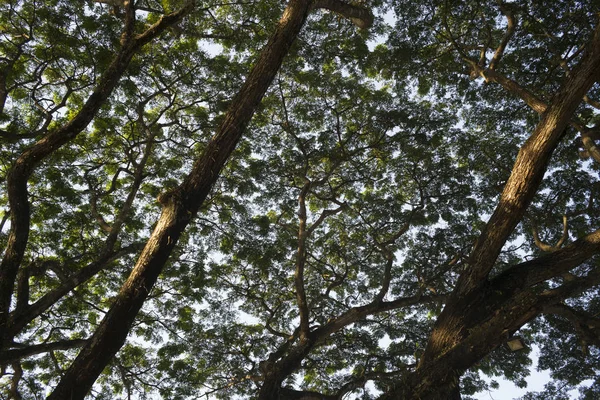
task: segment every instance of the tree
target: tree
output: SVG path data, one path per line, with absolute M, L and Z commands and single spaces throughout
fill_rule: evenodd
M 288 2 L 88 1 L 83 5 L 61 0 L 33 1 L 6 0 L 1 6 L 0 130 L 4 213 L 0 230 L 4 253 L 0 267 L 0 356 L 3 397 L 69 399 L 161 396 L 167 398 L 339 399 L 354 395 L 383 399 L 463 399 L 489 386 L 478 374 L 502 375 L 522 385 L 533 343 L 541 348 L 540 364 L 551 369 L 556 382 L 526 399 L 556 397 L 579 385 L 582 399 L 599 395 L 600 285 L 598 213 L 598 104 L 600 69 L 600 35 L 595 2 L 521 2 L 486 4 L 464 1 L 350 3 L 339 0 L 292 0 Z M 528 347 L 514 354 L 504 345 L 517 331 Z

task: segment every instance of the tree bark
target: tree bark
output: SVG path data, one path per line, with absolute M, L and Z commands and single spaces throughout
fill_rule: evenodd
M 521 147 L 510 176 L 501 195 L 498 205 L 480 236 L 470 257 L 468 270 L 461 275 L 455 291 L 459 295 L 479 286 L 485 279 L 494 265 L 502 247 L 513 230 L 522 218 L 538 188 L 546 171 L 549 160 L 569 123 L 576 109 L 589 89 L 600 77 L 600 27 L 598 27 L 590 43 L 585 58 L 572 72 L 555 95 L 550 105 L 543 113 L 540 121 L 531 136 Z
M 512 268 L 490 282 L 488 277 L 505 242 L 523 216 L 541 182 L 552 154 L 582 99 L 591 86 L 600 79 L 600 28 L 597 28 L 588 46 L 586 56 L 566 79 L 549 106 L 545 108 L 540 121 L 531 136 L 521 148 L 510 176 L 502 193 L 499 203 L 471 253 L 466 271 L 462 273 L 444 309 L 437 320 L 424 353 L 415 371 L 380 399 L 439 399 L 446 398 L 462 373 L 506 340 L 507 335 L 540 314 L 544 306 L 578 293 L 582 288 L 594 283 L 600 274 L 597 270 L 589 274 L 588 281 L 582 280 L 565 284 L 560 288 L 541 294 L 534 290 L 537 284 L 579 265 L 599 251 L 600 234 L 595 232 L 569 246 L 550 255 Z
M 28 346 L 22 348 L 18 348 L 0 352 L 0 365 L 7 365 L 13 362 L 32 355 L 44 353 L 56 350 L 64 350 L 71 349 L 83 346 L 87 341 L 84 339 L 75 339 L 71 340 L 64 340 L 60 341 Z
M 568 297 L 576 295 L 600 282 L 600 267 L 593 270 L 586 276 L 575 278 L 554 289 L 542 291 L 538 288 L 538 284 L 573 268 L 588 260 L 600 251 L 600 229 L 553 253 L 513 266 L 487 283 L 484 287 L 460 297 L 453 305 L 452 312 L 461 317 L 461 325 L 438 333 L 438 338 L 447 345 L 430 359 L 421 361 L 414 372 L 406 376 L 379 399 L 445 399 L 454 390 L 459 391 L 456 383 L 461 374 L 499 346 L 504 345 L 510 334 L 541 313 L 545 312 Z
M 180 236 L 208 195 L 222 168 L 232 152 L 279 68 L 285 56 L 301 29 L 308 14 L 310 2 L 306 0 L 292 0 L 286 8 L 276 29 L 242 87 L 234 98 L 221 126 L 180 186 L 174 190 L 163 194 L 158 198 L 164 209 L 158 222 L 131 274 L 125 283 L 111 308 L 88 343 L 81 351 L 48 399 L 83 399 L 99 375 L 123 344 L 137 314 L 157 279 Z

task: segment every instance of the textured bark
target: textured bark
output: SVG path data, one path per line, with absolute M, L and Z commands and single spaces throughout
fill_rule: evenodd
M 574 268 L 600 251 L 600 232 L 595 232 L 550 255 L 515 266 L 491 281 L 487 279 L 505 242 L 523 216 L 538 188 L 553 152 L 585 94 L 600 77 L 600 39 L 598 29 L 588 47 L 587 54 L 567 78 L 548 106 L 542 105 L 526 93 L 520 93 L 533 108 L 543 112 L 541 119 L 531 136 L 521 148 L 495 211 L 475 245 L 468 262 L 468 268 L 459 278 L 456 287 L 436 323 L 418 367 L 392 390 L 381 399 L 447 399 L 461 374 L 506 340 L 509 333 L 517 329 L 542 312 L 543 307 L 578 293 L 600 279 L 600 272 L 594 271 L 585 279 L 576 279 L 550 291 L 539 293 L 535 290 L 537 284 Z
M 422 399 L 434 400 L 450 398 L 459 398 L 459 390 L 457 383 L 460 375 L 499 346 L 504 345 L 510 334 L 543 312 L 550 310 L 565 299 L 579 294 L 583 291 L 600 283 L 600 268 L 592 271 L 587 276 L 573 279 L 557 288 L 540 292 L 535 285 L 540 282 L 540 271 L 549 269 L 555 271 L 573 268 L 598 253 L 600 249 L 600 233 L 596 232 L 576 242 L 568 248 L 538 259 L 516 265 L 492 280 L 484 287 L 477 291 L 472 292 L 459 299 L 456 304 L 456 310 L 460 310 L 461 322 L 461 329 L 451 329 L 439 333 L 440 337 L 446 338 L 447 346 L 437 353 L 433 359 L 420 363 L 415 371 L 398 381 L 395 387 L 382 396 L 379 400 L 400 399 Z M 575 252 L 579 253 L 578 257 L 573 256 Z
M 309 10 L 309 2 L 305 0 L 292 0 L 286 8 L 275 32 L 263 50 L 257 62 L 240 90 L 234 98 L 221 126 L 193 167 L 190 173 L 178 188 L 160 196 L 159 200 L 163 207 L 162 215 L 128 279 L 124 284 L 114 303 L 89 342 L 82 350 L 48 399 L 83 399 L 101 372 L 121 347 L 138 312 L 153 286 L 181 234 L 204 201 L 228 158 L 232 152 L 279 68 L 284 57 L 303 26 Z
M 559 91 L 555 95 L 549 107 L 545 110 L 539 123 L 529 139 L 521 147 L 510 176 L 501 195 L 499 203 L 479 238 L 471 255 L 467 271 L 461 275 L 455 291 L 458 295 L 481 285 L 493 267 L 503 245 L 523 216 L 537 190 L 546 170 L 549 160 L 571 119 L 575 110 L 588 90 L 600 77 L 600 32 L 596 32 L 585 58 L 566 80 Z

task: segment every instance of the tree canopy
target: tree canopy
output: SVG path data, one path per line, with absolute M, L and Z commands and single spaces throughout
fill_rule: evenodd
M 521 399 L 565 399 L 577 388 L 580 400 L 600 398 L 600 148 L 600 9 L 596 1 L 373 0 L 205 1 L 197 0 L 1 0 L 0 5 L 0 246 L 0 399 L 257 399 L 261 400 L 422 399 L 463 399 L 496 386 L 495 376 L 525 386 L 534 347 L 539 349 L 539 367 L 550 370 L 553 382 Z M 506 343 L 517 336 L 525 348 L 511 352 Z

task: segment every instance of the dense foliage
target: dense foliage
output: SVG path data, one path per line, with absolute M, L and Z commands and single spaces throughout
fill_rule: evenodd
M 462 399 L 495 386 L 498 375 L 524 387 L 534 346 L 539 347 L 539 367 L 550 370 L 553 379 L 542 392 L 528 393 L 523 399 L 568 398 L 568 392 L 578 388 L 580 399 L 600 398 L 600 280 L 599 181 L 600 37 L 598 2 L 518 0 L 510 3 L 456 0 L 345 2 L 341 0 L 244 1 L 130 0 L 1 0 L 0 13 L 0 175 L 4 183 L 0 195 L 0 335 L 0 399 L 23 399 L 54 398 L 83 398 L 90 385 L 89 398 L 410 399 Z M 525 341 L 526 348 L 512 353 L 505 344 L 515 334 Z

